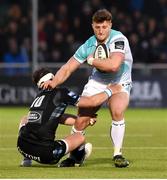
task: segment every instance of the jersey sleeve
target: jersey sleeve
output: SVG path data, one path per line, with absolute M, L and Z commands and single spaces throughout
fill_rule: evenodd
M 69 91 L 67 98 L 68 100 L 68 104 L 75 106 L 78 102 L 79 100 L 79 95 L 78 95 L 72 91 Z
M 66 88 L 65 88 L 61 90 L 61 101 L 65 103 L 66 104 L 75 106 L 79 99 L 79 95 L 72 91 L 70 91 Z
M 126 39 L 124 36 L 120 36 L 116 38 L 111 42 L 110 46 L 109 44 L 110 53 L 114 52 L 118 52 L 125 53 L 125 45 L 126 41 L 125 43 Z
M 86 43 L 85 43 L 81 45 L 77 50 L 74 55 L 74 57 L 78 62 L 83 63 L 86 61 L 87 56 L 87 52 Z

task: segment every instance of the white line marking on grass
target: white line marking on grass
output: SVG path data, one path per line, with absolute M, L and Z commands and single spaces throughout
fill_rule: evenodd
M 123 149 L 125 149 L 129 150 L 127 149 L 132 150 L 130 149 L 135 150 L 167 150 L 167 147 L 123 147 Z M 99 150 L 103 150 L 114 149 L 111 147 L 93 147 L 93 149 Z
M 151 137 L 154 135 L 150 134 L 126 134 L 127 137 Z M 97 137 L 95 138 L 100 137 L 109 137 L 109 134 L 92 134 L 86 133 L 86 135 L 84 136 L 89 137 Z M 9 134 L 11 135 L 7 134 L 2 134 L 4 135 L 0 135 L 1 138 L 14 138 L 18 136 L 17 134 Z M 65 136 L 68 134 L 59 134 L 56 136 L 62 136 L 60 137 Z
M 125 147 L 122 149 L 126 149 L 129 150 L 127 149 L 132 150 L 167 150 L 167 147 Z M 10 147 L 6 148 L 5 147 L 1 147 L 0 150 L 1 151 L 10 151 L 17 150 L 17 148 Z M 111 147 L 93 147 L 93 149 L 98 150 L 103 150 L 114 149 Z
M 126 134 L 127 137 L 151 137 L 154 135 L 150 134 Z M 109 137 L 109 134 L 97 134 L 99 135 L 95 134 L 90 134 L 88 133 L 87 135 L 87 132 L 85 136 L 88 137 Z
M 112 179 L 101 179 L 97 178 L 99 179 L 90 179 L 93 180 L 114 180 Z M 70 177 L 70 180 L 91 180 L 89 179 L 71 179 Z M 18 179 L 12 179 L 14 178 L 10 179 L 0 179 L 3 180 L 18 180 Z M 122 179 L 113 179 L 116 180 L 128 180 L 126 179 L 120 178 Z M 134 179 L 137 180 L 147 180 L 145 179 L 141 179 L 143 178 L 139 179 Z M 19 180 L 27 180 L 28 179 L 20 179 L 20 177 Z M 31 179 L 29 177 L 28 180 L 33 180 L 35 179 Z M 156 180 L 162 180 L 162 179 L 153 179 Z M 43 179 L 42 177 L 42 180 L 49 180 L 47 179 Z M 48 179 L 51 180 L 56 180 L 54 179 Z M 63 180 L 61 179 L 55 179 L 58 180 Z M 146 179 L 149 180 L 154 180 L 152 179 Z M 167 180 L 167 179 L 163 179 L 164 180 Z

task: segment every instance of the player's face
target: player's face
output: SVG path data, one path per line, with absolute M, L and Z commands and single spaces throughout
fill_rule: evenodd
M 93 22 L 92 25 L 93 30 L 95 35 L 97 39 L 100 43 L 104 43 L 107 38 L 108 38 L 111 28 L 112 24 L 110 21 L 103 21 L 105 22 L 99 23 Z

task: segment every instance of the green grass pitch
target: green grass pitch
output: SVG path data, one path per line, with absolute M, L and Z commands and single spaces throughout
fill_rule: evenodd
M 107 109 L 101 109 L 98 113 L 98 120 L 95 126 L 89 127 L 86 131 L 87 140 L 93 144 L 93 150 L 92 154 L 82 167 L 66 168 L 58 168 L 53 165 L 43 165 L 33 162 L 33 167 L 25 168 L 19 166 L 22 156 L 17 152 L 16 145 L 16 141 L 17 137 L 19 120 L 21 116 L 27 113 L 27 107 L 19 108 L 5 108 L 1 107 L 0 110 L 0 178 L 45 178 L 49 179 L 51 178 L 58 179 L 62 178 L 71 179 L 69 178 L 86 179 L 92 178 L 96 179 L 101 178 L 107 178 L 111 179 L 118 178 L 124 179 L 139 178 L 167 178 L 167 109 L 129 109 L 126 113 L 126 131 L 123 151 L 125 156 L 130 162 L 130 166 L 127 168 L 116 168 L 113 166 L 112 157 L 113 150 L 109 135 L 109 128 L 111 123 L 111 119 Z M 71 127 L 59 126 L 58 134 L 57 138 L 62 138 L 70 133 Z M 76 113 L 76 109 L 69 108 L 66 112 Z

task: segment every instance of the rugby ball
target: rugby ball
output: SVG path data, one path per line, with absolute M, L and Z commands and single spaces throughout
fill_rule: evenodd
M 109 52 L 107 46 L 104 44 L 100 44 L 96 47 L 93 57 L 99 59 L 104 59 L 109 57 Z
M 109 51 L 106 45 L 104 44 L 99 44 L 96 48 L 94 53 L 93 56 L 96 60 L 96 58 L 99 59 L 103 60 L 109 57 Z M 96 69 L 102 73 L 105 73 L 105 71 L 101 71 L 100 69 Z

